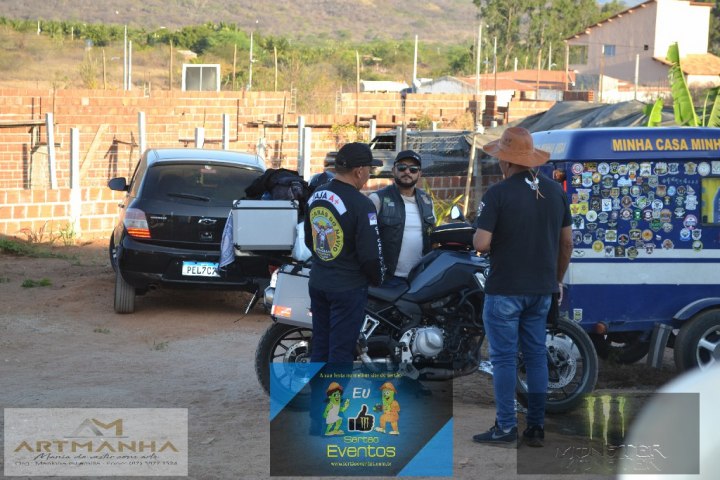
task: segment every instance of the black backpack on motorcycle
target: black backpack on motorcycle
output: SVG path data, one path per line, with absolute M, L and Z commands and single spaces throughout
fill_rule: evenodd
M 248 199 L 260 199 L 264 197 L 274 200 L 295 200 L 302 203 L 309 197 L 309 188 L 307 182 L 295 171 L 282 168 L 278 169 L 268 169 L 249 186 L 244 190 Z

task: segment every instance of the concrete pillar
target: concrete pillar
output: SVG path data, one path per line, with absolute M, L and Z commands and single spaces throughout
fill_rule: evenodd
M 304 127 L 303 132 L 303 159 L 302 170 L 299 169 L 299 173 L 305 180 L 309 181 L 311 174 L 311 156 L 312 134 L 312 127 Z
M 80 237 L 81 231 L 80 219 L 82 211 L 81 191 L 80 168 L 79 141 L 79 128 L 71 128 L 70 135 L 70 224 L 75 238 Z
M 139 151 L 139 155 L 141 159 L 147 147 L 146 124 L 146 117 L 144 112 L 138 112 Z
M 46 113 L 46 126 L 47 138 L 48 160 L 48 170 L 51 189 L 57 189 L 56 161 L 55 152 L 54 127 L 53 113 Z
M 230 118 L 228 114 L 222 114 L 222 150 L 229 150 L 230 128 Z
M 203 127 L 196 127 L 195 132 L 195 148 L 203 148 L 204 144 L 205 130 Z
M 297 126 L 298 130 L 298 145 L 297 164 L 297 168 L 298 172 L 302 175 L 302 166 L 304 162 L 303 154 L 305 150 L 304 147 L 304 137 L 303 139 L 305 124 L 305 120 L 304 116 L 298 116 L 298 122 Z

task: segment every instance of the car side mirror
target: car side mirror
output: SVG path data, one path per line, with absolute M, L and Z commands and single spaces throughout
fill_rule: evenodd
M 111 190 L 118 191 L 128 191 L 128 187 L 127 182 L 125 177 L 115 177 L 108 181 L 107 185 Z

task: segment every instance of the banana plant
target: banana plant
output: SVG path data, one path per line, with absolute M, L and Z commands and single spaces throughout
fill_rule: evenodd
M 443 199 L 438 197 L 429 187 L 429 185 L 426 180 L 423 180 L 424 185 L 423 186 L 424 190 L 429 194 L 433 202 L 433 205 L 436 222 L 436 226 L 442 225 L 449 216 L 453 205 L 458 204 L 464 195 L 463 193 L 452 199 Z
M 709 127 L 720 127 L 720 86 L 716 86 L 708 90 L 703 107 L 702 124 Z M 708 108 L 710 105 L 710 112 L 706 115 Z
M 653 104 L 645 105 L 643 109 L 643 112 L 648 119 L 647 127 L 653 127 L 660 126 L 662 122 L 662 112 L 664 104 L 664 98 L 658 98 Z
M 671 89 L 673 100 L 673 107 L 676 124 L 683 126 L 697 126 L 699 125 L 692 98 L 683 73 L 681 67 L 679 50 L 677 41 L 668 47 L 667 60 L 672 63 L 669 72 L 669 77 L 671 81 Z
M 672 64 L 669 71 L 673 101 L 673 108 L 676 124 L 683 126 L 697 126 L 720 127 L 720 86 L 709 89 L 706 95 L 700 119 L 698 118 L 691 95 L 681 68 L 679 50 L 677 42 L 668 47 L 667 58 Z M 654 104 L 644 106 L 644 112 L 648 119 L 647 126 L 660 126 L 663 101 L 661 98 L 656 100 Z

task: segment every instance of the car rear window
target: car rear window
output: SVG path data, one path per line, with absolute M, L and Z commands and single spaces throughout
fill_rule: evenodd
M 167 164 L 155 165 L 148 170 L 141 195 L 143 198 L 175 202 L 180 203 L 201 204 L 209 206 L 231 206 L 233 200 L 245 198 L 245 190 L 256 178 L 260 176 L 261 172 L 245 168 L 207 163 L 208 164 Z

